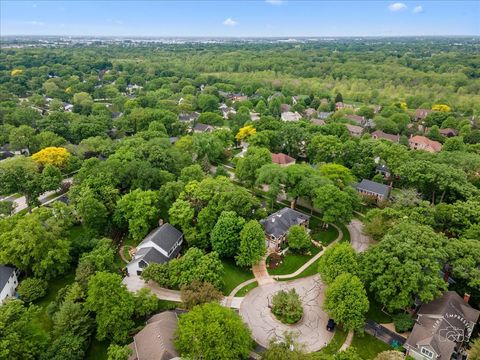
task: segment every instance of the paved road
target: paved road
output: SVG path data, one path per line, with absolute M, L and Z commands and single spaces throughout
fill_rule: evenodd
M 323 311 L 322 306 L 324 298 L 325 285 L 321 281 L 318 275 L 286 282 L 277 282 L 263 285 L 252 290 L 246 295 L 241 304 L 240 309 L 240 314 L 251 330 L 255 341 L 261 345 L 267 347 L 271 339 L 281 338 L 285 332 L 295 332 L 298 336 L 297 341 L 305 345 L 307 352 L 318 351 L 327 344 L 333 338 L 333 333 L 327 331 L 326 326 L 328 319 L 328 315 Z M 303 317 L 297 324 L 291 325 L 287 325 L 278 321 L 271 312 L 270 307 L 271 299 L 275 293 L 282 289 L 286 290 L 294 288 L 302 299 L 304 313 Z
M 357 219 L 353 219 L 347 226 L 350 234 L 350 242 L 354 250 L 359 253 L 366 251 L 369 246 L 373 244 L 373 240 L 367 236 L 363 234 L 363 223 Z

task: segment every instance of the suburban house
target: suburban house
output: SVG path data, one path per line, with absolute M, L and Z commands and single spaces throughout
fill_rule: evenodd
M 311 123 L 318 126 L 322 126 L 326 125 L 326 122 L 322 119 L 311 119 Z
M 416 322 L 404 346 L 406 350 L 406 354 L 418 360 L 434 359 L 439 360 L 449 360 L 453 358 L 460 359 L 465 353 L 465 346 L 468 342 L 472 333 L 473 329 L 479 318 L 480 311 L 473 309 L 468 303 L 470 295 L 466 294 L 463 298 L 453 291 L 448 291 L 440 297 L 427 304 L 422 305 L 416 315 Z
M 197 123 L 193 128 L 193 132 L 196 133 L 206 133 L 213 132 L 215 128 L 214 126 L 206 124 Z
M 155 229 L 147 235 L 147 236 L 136 248 L 132 260 L 127 265 L 127 270 L 129 275 L 140 275 L 144 268 L 145 268 L 152 263 L 160 264 L 165 263 L 174 258 L 179 254 L 183 240 L 183 233 L 178 230 L 170 224 L 166 223 Z
M 250 112 L 249 115 L 250 113 L 250 117 L 251 121 L 256 121 L 260 119 L 260 114 L 255 112 Z
M 182 112 L 184 113 L 180 113 L 178 116 L 179 121 L 184 122 L 190 123 L 195 121 L 199 118 L 200 114 L 201 113 L 195 112 Z
M 458 135 L 458 131 L 456 129 L 450 128 L 444 128 L 446 129 L 441 129 L 439 130 L 440 134 L 446 137 L 453 137 Z
M 222 103 L 219 107 L 219 109 L 221 112 L 224 119 L 228 119 L 230 114 L 234 115 L 236 114 L 236 110 L 232 107 L 230 107 L 224 103 Z
M 389 196 L 390 192 L 390 187 L 386 185 L 369 180 L 363 179 L 360 183 L 356 185 L 356 191 L 362 195 L 374 197 L 378 201 L 387 200 Z
M 15 268 L 3 265 L 0 265 L 0 307 L 6 299 L 11 297 L 15 297 L 16 289 L 18 285 L 18 277 L 17 279 L 18 272 Z
M 283 112 L 281 115 L 281 119 L 284 121 L 297 121 L 301 119 L 302 117 L 298 112 L 294 112 L 286 111 L 288 112 Z
M 417 109 L 415 112 L 415 120 L 417 121 L 425 119 L 432 111 L 433 110 L 425 109 Z
M 375 139 L 384 139 L 395 143 L 399 143 L 400 137 L 400 135 L 394 135 L 386 133 L 380 130 L 377 130 L 372 133 L 371 134 L 372 138 Z
M 272 153 L 271 156 L 272 162 L 281 166 L 284 167 L 294 164 L 295 164 L 296 160 L 293 158 L 285 154 L 281 153 Z
M 346 104 L 342 102 L 338 102 L 335 104 L 335 108 L 336 110 L 347 109 L 355 109 L 356 107 L 354 105 L 350 104 Z
M 345 124 L 348 130 L 350 135 L 354 137 L 359 137 L 361 136 L 363 132 L 363 128 L 359 126 L 349 124 Z
M 175 332 L 177 328 L 178 319 L 177 314 L 173 311 L 165 311 L 151 317 L 144 328 L 134 336 L 133 342 L 128 346 L 132 349 L 132 353 L 128 359 L 131 360 L 166 360 L 179 359 L 179 355 L 174 345 L 175 336 Z
M 305 117 L 309 119 L 314 117 L 315 115 L 316 117 L 317 111 L 315 109 L 311 108 L 308 108 L 304 110 Z
M 291 110 L 291 105 L 287 104 L 281 104 L 280 107 L 281 113 L 288 112 Z
M 272 214 L 265 219 L 261 220 L 260 222 L 264 228 L 267 239 L 267 247 L 276 252 L 279 248 L 281 243 L 285 241 L 289 228 L 295 225 L 301 225 L 307 228 L 309 223 L 310 216 L 307 215 L 293 209 L 286 207 Z
M 317 114 L 317 118 L 322 120 L 326 120 L 332 113 L 333 112 L 318 112 Z
M 409 140 L 409 144 L 411 149 L 414 150 L 425 150 L 425 151 L 433 153 L 441 151 L 442 147 L 442 143 L 428 139 L 427 137 L 416 135 L 417 136 L 412 136 Z
M 356 124 L 360 126 L 364 126 L 365 122 L 365 117 L 357 115 L 345 115 L 344 118 L 356 123 Z

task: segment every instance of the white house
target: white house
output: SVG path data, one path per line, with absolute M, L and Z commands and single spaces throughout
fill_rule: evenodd
M 281 119 L 284 121 L 299 121 L 302 117 L 298 112 L 294 112 L 286 111 L 288 112 L 283 112 L 281 115 Z
M 14 297 L 17 286 L 18 286 L 17 271 L 16 269 L 8 266 L 0 265 L 0 307 L 6 299 L 10 297 Z
M 183 240 L 183 233 L 178 230 L 170 224 L 166 223 L 155 229 L 147 235 L 147 237 L 137 246 L 136 251 L 132 259 L 127 266 L 128 275 L 140 275 L 144 268 L 146 268 L 149 264 L 154 263 L 160 264 L 165 263 L 177 256 L 180 251 Z

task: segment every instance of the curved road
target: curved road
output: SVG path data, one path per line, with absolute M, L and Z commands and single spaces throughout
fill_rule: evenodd
M 373 240 L 367 236 L 363 234 L 363 224 L 360 220 L 354 219 L 347 225 L 348 230 L 350 234 L 350 243 L 353 248 L 357 253 L 364 252 L 369 246 L 374 244 Z

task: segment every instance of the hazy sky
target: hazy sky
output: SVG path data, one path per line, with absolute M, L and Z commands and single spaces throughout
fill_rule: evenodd
M 261 0 L 239 1 L 55 1 L 16 1 L 0 0 L 0 35 L 82 35 L 155 36 L 360 36 L 435 35 L 480 35 L 480 0 L 462 1 L 331 1 Z

